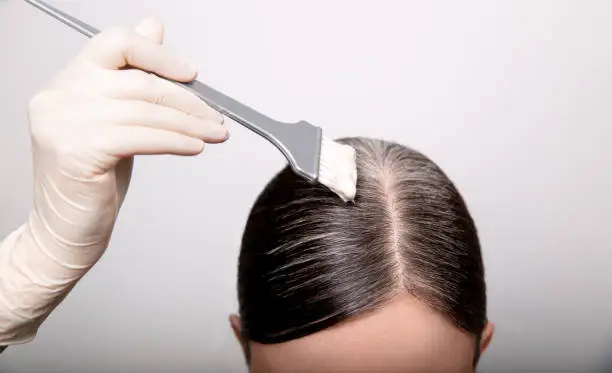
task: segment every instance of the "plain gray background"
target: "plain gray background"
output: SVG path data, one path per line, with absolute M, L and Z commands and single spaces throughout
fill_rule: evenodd
M 203 81 L 276 118 L 289 121 L 305 119 L 323 127 L 328 136 L 365 135 L 399 141 L 424 152 L 440 164 L 461 189 L 479 226 L 488 273 L 490 318 L 497 324 L 497 333 L 481 364 L 481 372 L 591 372 L 612 370 L 612 196 L 612 21 L 612 2 L 604 0 L 428 1 L 384 0 L 371 1 L 201 0 L 88 0 L 51 2 L 97 27 L 134 24 L 143 16 L 156 15 L 167 23 L 167 45 L 198 62 Z M 10 373 L 99 372 L 244 372 L 242 357 L 228 325 L 227 316 L 236 309 L 235 278 L 238 247 L 245 218 L 256 194 L 285 161 L 271 145 L 239 126 L 231 124 L 232 138 L 224 145 L 210 146 L 202 156 L 189 159 L 168 157 L 138 158 L 132 185 L 107 254 L 42 327 L 34 343 L 7 349 L 0 360 L 0 371 Z M 30 207 L 31 177 L 26 101 L 85 44 L 85 38 L 19 0 L 0 1 L 0 236 L 24 222 Z

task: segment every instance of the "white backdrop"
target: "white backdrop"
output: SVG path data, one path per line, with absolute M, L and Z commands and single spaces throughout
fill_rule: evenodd
M 461 189 L 479 226 L 488 273 L 490 318 L 497 324 L 497 334 L 482 363 L 481 372 L 591 372 L 612 370 L 612 244 L 608 233 L 612 223 L 612 41 L 611 2 L 605 0 L 427 1 L 387 0 L 367 1 L 199 0 L 86 0 L 51 2 L 99 28 L 117 24 L 130 25 L 147 15 L 157 15 L 167 24 L 167 44 L 199 63 L 201 80 L 281 120 L 305 119 L 323 127 L 329 136 L 364 135 L 395 140 L 419 149 L 437 161 Z M 248 209 L 262 186 L 285 161 L 266 141 L 233 124 L 231 140 L 223 146 L 210 146 L 203 156 L 191 159 L 164 157 L 138 159 L 131 189 L 107 254 L 48 320 L 33 343 L 8 349 L 0 359 L 0 371 L 9 373 L 94 372 L 244 372 L 241 354 L 227 323 L 227 315 L 236 309 L 235 279 L 238 244 Z M 0 236 L 10 232 L 26 218 L 30 206 L 31 176 L 25 109 L 29 98 L 86 43 L 83 37 L 19 0 L 0 0 Z

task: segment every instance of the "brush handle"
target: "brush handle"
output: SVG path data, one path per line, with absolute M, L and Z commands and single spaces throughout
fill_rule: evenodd
M 322 138 L 322 129 L 304 121 L 300 121 L 296 123 L 285 123 L 277 121 L 245 105 L 197 80 L 187 83 L 178 82 L 161 77 L 160 78 L 181 86 L 194 94 L 220 113 L 249 129 L 272 143 L 286 158 L 294 172 L 311 182 L 318 180 Z M 85 36 L 90 38 L 98 34 L 99 30 L 67 14 L 40 0 L 24 0 L 50 16 L 74 29 Z
M 188 83 L 179 82 L 160 77 L 184 88 L 188 90 L 197 96 L 219 112 L 267 139 L 273 142 L 274 138 L 273 134 L 286 131 L 285 124 L 272 119 L 218 91 L 207 85 L 196 80 Z M 42 1 L 36 0 L 25 0 L 25 1 L 59 21 L 67 25 L 85 36 L 90 38 L 98 34 L 99 30 L 86 23 L 81 21 Z

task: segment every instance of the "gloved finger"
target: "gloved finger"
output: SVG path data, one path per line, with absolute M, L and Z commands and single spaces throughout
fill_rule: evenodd
M 109 78 L 100 80 L 101 87 L 100 88 L 106 96 L 113 98 L 131 100 L 140 100 L 167 107 L 172 108 L 191 115 L 222 124 L 225 121 L 223 116 L 195 95 L 184 88 L 154 75 L 138 70 L 133 69 L 127 70 L 109 72 Z
M 100 67 L 114 70 L 129 66 L 155 73 L 168 79 L 185 82 L 192 81 L 197 75 L 197 70 L 193 64 L 187 61 L 156 42 L 129 29 L 116 27 L 104 31 L 92 38 L 80 54 L 80 58 L 87 60 Z
M 219 143 L 228 139 L 228 132 L 227 128 L 219 123 L 189 115 L 177 110 L 143 101 L 119 100 L 109 100 L 109 104 L 101 112 L 107 118 L 98 118 L 98 120 L 104 123 L 114 122 L 121 125 L 136 126 L 141 126 L 173 132 L 196 138 L 208 143 Z
M 164 25 L 158 20 L 154 18 L 147 18 L 142 20 L 135 29 L 135 32 L 141 35 L 146 37 L 160 45 L 163 44 L 164 38 Z
M 104 133 L 100 133 L 100 137 L 99 142 L 106 152 L 111 155 L 120 159 L 136 155 L 160 155 L 164 154 L 188 156 L 200 154 L 204 148 L 204 142 L 195 138 L 177 133 L 163 130 L 136 126 L 110 126 L 105 129 Z

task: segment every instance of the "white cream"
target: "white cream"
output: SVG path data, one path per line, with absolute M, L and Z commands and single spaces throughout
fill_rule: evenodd
M 357 176 L 356 153 L 355 149 L 348 145 L 338 143 L 324 136 L 322 140 L 318 182 L 326 186 L 340 197 L 344 202 L 349 202 L 354 200 L 356 193 Z

